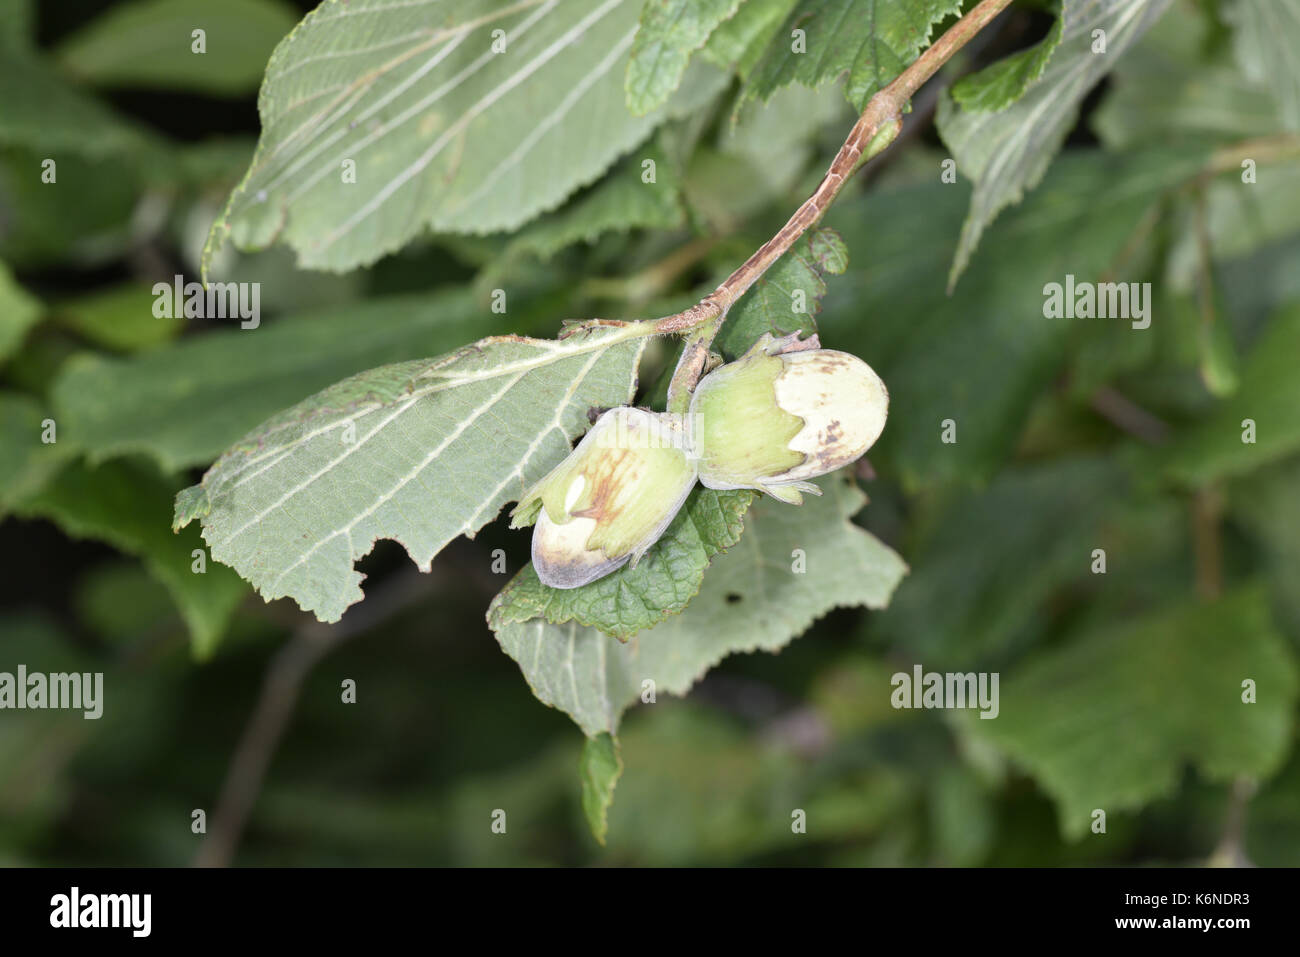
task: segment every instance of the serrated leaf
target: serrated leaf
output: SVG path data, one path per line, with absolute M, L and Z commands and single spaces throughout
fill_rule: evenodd
M 227 237 L 243 248 L 261 248 L 279 239 L 294 247 L 305 267 L 341 271 L 374 262 L 426 229 L 473 233 L 516 228 L 595 179 L 666 117 L 695 108 L 719 89 L 724 77 L 711 67 L 691 71 L 671 105 L 641 118 L 629 115 L 623 102 L 622 75 L 641 5 L 637 0 L 524 0 L 504 5 L 486 0 L 445 0 L 434 19 L 425 7 L 400 0 L 326 0 L 273 53 L 259 99 L 263 132 L 251 167 L 212 230 L 204 256 L 205 266 Z M 348 160 L 355 164 L 355 183 L 345 182 L 341 171 Z
M 1062 38 L 1063 18 L 1058 17 L 1046 37 L 1035 45 L 1003 59 L 976 73 L 963 78 L 951 87 L 951 95 L 958 106 L 969 112 L 994 111 L 1005 109 L 1021 97 L 1030 84 L 1041 76 Z
M 1300 306 L 1292 305 L 1275 315 L 1252 347 L 1240 375 L 1241 386 L 1232 396 L 1216 406 L 1204 420 L 1179 432 L 1174 441 L 1157 454 L 1157 461 L 1177 480 L 1199 486 L 1223 477 L 1239 475 L 1286 456 L 1300 448 L 1300 376 L 1296 376 L 1296 357 L 1300 355 Z M 1245 420 L 1253 422 L 1253 441 L 1247 441 Z
M 800 0 L 750 76 L 741 99 L 756 98 L 767 100 L 775 90 L 796 82 L 813 89 L 847 75 L 844 93 L 855 109 L 862 110 L 870 97 L 898 76 L 929 44 L 934 24 L 961 10 L 961 0 Z M 805 49 L 796 52 L 792 38 L 793 30 L 803 30 Z
M 805 337 L 817 331 L 813 317 L 821 308 L 821 300 L 827 291 L 824 276 L 843 274 L 848 265 L 848 250 L 838 233 L 829 228 L 819 228 L 805 235 L 763 275 L 732 310 L 715 343 L 724 356 L 733 359 L 744 353 L 766 332 L 778 338 L 796 332 Z
M 970 719 L 971 731 L 997 745 L 1028 770 L 1057 803 L 1062 834 L 1075 840 L 1086 834 L 1098 807 L 1110 815 L 1135 808 L 1176 791 L 1184 763 L 1194 764 L 1209 780 L 1226 781 L 1241 774 L 1264 779 L 1278 769 L 1289 748 L 1297 690 L 1295 658 L 1273 628 L 1263 593 L 1253 587 L 1216 601 L 1186 603 L 1135 621 L 1120 621 L 1026 662 L 1000 683 L 1000 709 L 996 720 Z M 1243 703 L 1243 683 L 1248 678 L 1256 683 L 1257 701 Z
M 950 289 L 966 267 L 982 233 L 1002 209 L 1020 201 L 1039 182 L 1074 124 L 1079 103 L 1129 46 L 1157 20 L 1172 0 L 1064 0 L 1061 16 L 1062 31 L 1059 45 L 1042 73 L 1013 105 L 995 112 L 969 112 L 958 108 L 946 97 L 940 100 L 937 123 L 940 134 L 963 173 L 976 184 L 949 276 Z M 1093 53 L 1094 30 L 1105 31 L 1105 53 Z
M 125 359 L 86 354 L 71 358 L 54 381 L 51 398 L 63 435 L 85 449 L 92 462 L 128 453 L 149 454 L 168 472 L 209 462 L 270 416 L 308 394 L 360 371 L 415 355 L 449 350 L 483 332 L 488 311 L 464 290 L 436 294 L 388 297 L 319 314 L 307 313 L 285 317 L 258 328 L 216 331 Z
M 277 42 L 292 29 L 297 19 L 293 7 L 276 0 L 223 0 L 217 5 L 204 0 L 146 0 L 112 8 L 60 43 L 55 54 L 62 69 L 79 80 L 102 86 L 148 87 L 234 96 L 257 89 L 268 58 Z M 205 52 L 199 53 L 192 49 L 194 29 L 204 29 Z
M 712 31 L 736 12 L 742 0 L 648 0 L 643 7 L 639 27 L 632 45 L 625 78 L 626 105 L 633 115 L 642 116 L 666 103 L 681 81 L 693 52 L 702 47 Z
M 67 466 L 52 480 L 17 503 L 14 512 L 26 518 L 44 518 L 54 522 L 70 536 L 100 540 L 142 560 L 147 570 L 166 587 L 189 629 L 195 656 L 209 657 L 235 609 L 247 591 L 243 582 L 229 569 L 208 561 L 204 573 L 193 572 L 193 551 L 201 545 L 194 531 L 178 536 L 167 530 L 169 503 L 179 484 L 129 462 L 116 462 L 92 469 L 78 463 Z
M 743 528 L 743 516 L 754 494 L 746 490 L 717 491 L 696 487 L 671 525 L 635 567 L 625 566 L 605 577 L 575 589 L 553 589 L 541 583 L 530 563 L 494 598 L 487 615 L 494 628 L 507 622 L 521 622 L 540 617 L 557 626 L 572 620 L 624 640 L 682 611 L 698 592 L 711 558 L 738 542 Z
M 6 265 L 0 261 L 0 363 L 6 361 L 20 346 L 28 331 L 40 319 L 41 307 L 39 301 L 19 285 Z
M 710 35 L 700 55 L 721 67 L 735 70 L 743 79 L 747 77 L 781 27 L 797 0 L 746 0 L 735 15 L 718 26 Z
M 657 694 L 685 694 L 702 675 L 730 653 L 758 650 L 777 651 L 832 608 L 848 606 L 883 607 L 907 569 L 901 557 L 849 520 L 866 502 L 863 493 L 844 475 L 822 479 L 823 497 L 809 497 L 797 508 L 764 497 L 750 508 L 742 540 L 714 561 L 698 594 L 685 611 L 624 643 L 580 624 L 553 625 L 543 620 L 492 623 L 502 649 L 518 662 L 537 698 L 569 714 L 588 736 L 616 732 L 624 710 L 642 694 L 642 681 L 652 680 Z M 805 572 L 796 571 L 796 548 L 804 552 Z
M 1297 47 L 1300 43 L 1300 0 L 1238 0 L 1228 9 L 1227 15 L 1235 27 L 1234 48 L 1238 61 L 1247 77 L 1257 81 L 1270 91 L 1277 105 L 1284 128 L 1293 131 L 1300 131 L 1300 72 L 1295 61 Z
M 614 789 L 623 770 L 617 739 L 608 734 L 601 734 L 585 740 L 580 763 L 580 774 L 583 812 L 593 835 L 603 847 L 608 829 L 608 811 L 612 803 Z
M 323 621 L 333 621 L 363 596 L 355 564 L 380 538 L 398 540 L 421 570 L 428 571 L 433 557 L 454 537 L 473 534 L 570 452 L 569 441 L 587 428 L 590 408 L 618 406 L 631 400 L 644 339 L 630 339 L 622 329 L 604 329 L 558 342 L 510 336 L 485 339 L 440 358 L 389 365 L 346 379 L 270 419 L 221 457 L 200 483 L 177 497 L 176 528 L 200 517 L 213 557 L 239 570 L 268 601 L 287 595 Z
M 505 256 L 533 255 L 545 261 L 566 247 L 582 242 L 589 243 L 606 234 L 627 232 L 633 229 L 671 229 L 682 225 L 685 217 L 680 197 L 681 184 L 673 166 L 656 145 L 636 151 L 591 191 L 555 213 L 530 223 L 510 239 Z M 648 160 L 654 163 L 655 176 L 653 183 L 643 180 L 644 164 Z

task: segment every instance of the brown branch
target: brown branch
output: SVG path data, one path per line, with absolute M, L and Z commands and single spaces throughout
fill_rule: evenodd
M 859 164 L 878 132 L 888 124 L 901 121 L 902 114 L 911 98 L 949 59 L 1010 4 L 1011 0 L 984 0 L 961 18 L 892 82 L 873 95 L 813 195 L 800 206 L 781 230 L 733 273 L 705 300 L 717 303 L 723 313 L 809 228 L 821 218 Z
M 1252 158 L 1258 164 L 1293 158 L 1300 153 L 1300 134 L 1286 133 L 1250 139 L 1220 148 L 1212 154 L 1203 172 L 1203 177 L 1212 177 L 1232 171 L 1240 172 L 1242 161 Z
M 677 410 L 687 399 L 707 365 L 709 348 L 731 306 L 811 227 L 822 218 L 849 178 L 861 165 L 895 141 L 902 127 L 902 114 L 913 96 L 941 67 L 1010 4 L 1011 0 L 984 0 L 963 16 L 894 80 L 872 96 L 812 196 L 800 206 L 781 229 L 706 297 L 685 311 L 643 324 L 648 334 L 690 333 L 669 388 L 670 410 Z
M 1161 444 L 1167 440 L 1170 428 L 1165 422 L 1141 407 L 1111 387 L 1106 386 L 1097 389 L 1090 398 L 1090 403 L 1094 410 L 1123 431 L 1150 444 Z
M 891 142 L 901 127 L 901 116 L 911 98 L 941 67 L 1010 4 L 1012 0 L 984 0 L 964 15 L 895 79 L 872 96 L 813 195 L 801 205 L 779 231 L 703 300 L 680 313 L 658 319 L 639 322 L 621 322 L 606 320 L 567 323 L 561 339 L 597 327 L 622 326 L 629 336 L 686 333 L 709 321 L 724 318 L 730 307 L 825 213 L 846 182 L 865 159 L 869 159 Z M 700 336 L 706 352 L 711 337 Z

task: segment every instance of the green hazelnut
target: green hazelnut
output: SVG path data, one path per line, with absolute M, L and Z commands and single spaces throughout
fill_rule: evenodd
M 630 561 L 634 566 L 677 514 L 696 481 L 698 475 L 688 451 L 688 437 L 678 417 L 632 408 L 618 408 L 605 412 L 569 456 L 525 494 L 512 514 L 512 528 L 535 522 L 532 544 L 532 562 L 539 579 L 548 586 L 564 589 L 580 587 L 609 574 Z
M 847 353 L 822 349 L 782 352 L 771 351 L 780 344 L 766 339 L 737 361 L 716 369 L 699 382 L 692 398 L 693 445 L 702 484 L 713 489 L 751 488 L 798 505 L 802 500 L 800 492 L 820 493 L 810 480 L 856 461 L 873 445 L 885 427 L 889 395 L 879 376 L 862 360 Z

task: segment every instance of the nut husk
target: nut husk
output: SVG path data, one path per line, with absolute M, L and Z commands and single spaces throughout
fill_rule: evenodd
M 542 583 L 560 589 L 576 588 L 599 579 L 630 562 L 634 565 L 657 540 L 681 508 L 697 479 L 696 467 L 688 454 L 687 436 L 676 417 L 633 408 L 619 408 L 605 412 L 570 455 L 523 497 L 512 514 L 512 526 L 519 527 L 535 520 L 532 548 L 533 567 Z

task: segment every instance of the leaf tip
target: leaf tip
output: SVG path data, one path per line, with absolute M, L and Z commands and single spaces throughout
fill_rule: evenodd
M 204 517 L 210 512 L 211 503 L 206 490 L 202 485 L 194 485 L 181 490 L 176 497 L 172 528 L 173 532 L 178 532 L 195 519 Z
M 580 765 L 583 811 L 594 838 L 601 846 L 605 847 L 608 830 L 608 812 L 613 800 L 613 792 L 624 769 L 618 739 L 608 732 L 603 732 L 587 739 L 583 748 Z

